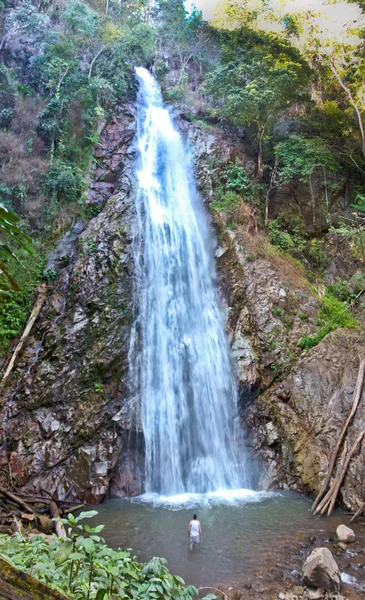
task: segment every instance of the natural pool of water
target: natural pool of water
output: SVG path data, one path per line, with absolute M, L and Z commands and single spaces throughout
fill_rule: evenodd
M 99 507 L 97 521 L 106 525 L 102 534 L 108 544 L 114 548 L 131 548 L 139 561 L 146 562 L 154 556 L 167 557 L 170 571 L 183 577 L 187 583 L 198 586 L 217 585 L 233 585 L 259 578 L 265 580 L 273 576 L 278 565 L 289 573 L 299 567 L 290 557 L 292 552 L 297 552 L 301 544 L 308 542 L 308 537 L 315 536 L 320 539 L 333 538 L 337 525 L 344 522 L 344 516 L 339 511 L 329 518 L 313 517 L 310 511 L 311 502 L 304 496 L 290 492 L 257 493 L 241 490 L 223 494 L 193 495 L 171 498 L 146 497 L 124 500 L 109 500 Z M 203 541 L 193 552 L 189 552 L 187 526 L 195 511 L 203 528 Z

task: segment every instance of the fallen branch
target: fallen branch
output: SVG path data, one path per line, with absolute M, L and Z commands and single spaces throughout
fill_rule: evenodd
M 338 494 L 352 457 L 356 450 L 358 445 L 360 444 L 365 434 L 365 431 L 362 431 L 357 438 L 354 444 L 351 449 L 349 454 L 343 467 L 340 471 L 335 481 L 334 491 L 332 497 L 328 512 L 328 516 L 330 516 L 333 510 Z
M 32 311 L 22 335 L 14 351 L 0 384 L 0 387 L 5 386 L 4 385 L 14 366 L 16 360 L 23 347 L 25 341 L 29 335 L 34 324 L 38 316 L 45 301 L 46 297 L 46 288 L 45 284 L 41 284 L 38 289 L 38 296 Z
M 67 537 L 65 529 L 63 525 L 60 521 L 54 521 L 54 525 L 57 536 L 64 539 Z M 53 519 L 59 519 L 60 517 L 60 512 L 56 502 L 52 501 L 51 500 L 50 507 L 50 514 Z
M 210 586 L 203 586 L 205 587 L 200 587 L 199 586 L 198 591 L 207 590 L 212 590 L 218 593 L 223 595 L 224 600 L 227 598 L 228 600 L 232 600 L 229 595 L 225 592 L 217 588 Z
M 335 465 L 338 453 L 350 423 L 355 413 L 362 394 L 365 372 L 365 359 L 362 359 L 360 363 L 357 381 L 354 396 L 352 408 L 350 413 L 342 430 L 333 452 L 326 477 L 322 484 L 320 491 L 313 504 L 311 510 L 316 513 L 315 509 L 325 494 L 331 478 Z
M 353 523 L 359 516 L 361 516 L 365 509 L 365 502 L 364 502 L 352 517 L 349 522 L 349 525 Z
M 313 514 L 316 514 L 320 512 L 320 514 L 324 514 L 324 513 L 327 509 L 329 505 L 333 491 L 332 485 L 330 489 L 326 494 L 313 512 Z M 340 462 L 340 470 L 341 470 L 345 462 L 347 453 L 347 442 L 345 441 L 343 450 Z
M 34 511 L 29 505 L 20 498 L 11 492 L 0 486 L 0 494 L 1 494 L 5 496 L 13 502 L 20 507 L 27 513 L 33 513 Z
M 80 504 L 73 507 L 71 507 L 63 511 L 63 514 L 66 515 L 70 514 L 71 513 L 75 512 L 84 508 L 85 508 L 85 504 Z

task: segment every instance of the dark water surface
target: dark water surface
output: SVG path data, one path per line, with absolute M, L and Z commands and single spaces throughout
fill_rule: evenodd
M 268 575 L 271 566 L 284 558 L 289 559 L 290 551 L 308 541 L 308 537 L 315 536 L 322 539 L 333 538 L 337 525 L 345 521 L 342 513 L 336 513 L 330 518 L 313 517 L 310 512 L 311 502 L 306 498 L 298 494 L 287 492 L 253 494 L 249 492 L 250 496 L 246 498 L 207 496 L 187 496 L 164 503 L 159 499 L 147 501 L 141 499 L 108 501 L 99 507 L 97 521 L 106 525 L 102 534 L 108 544 L 114 548 L 131 548 L 139 561 L 145 562 L 156 556 L 167 557 L 170 571 L 183 577 L 187 583 L 199 586 L 219 584 L 231 585 L 247 580 L 261 573 L 262 578 Z M 194 552 L 189 551 L 187 528 L 194 511 L 202 523 L 203 541 Z M 291 570 L 296 567 L 289 561 L 283 566 Z

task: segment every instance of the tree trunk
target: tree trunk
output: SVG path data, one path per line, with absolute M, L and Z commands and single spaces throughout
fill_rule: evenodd
M 316 221 L 316 207 L 315 198 L 312 181 L 312 172 L 309 176 L 309 184 L 312 202 L 313 221 L 313 225 L 315 225 Z
M 0 557 L 0 600 L 70 600 L 60 592 L 50 587 L 44 583 L 32 577 L 26 573 L 14 567 Z
M 257 169 L 257 173 L 259 181 L 261 182 L 263 177 L 263 146 L 264 126 L 260 123 L 258 123 L 258 144 L 259 148 L 258 150 Z
M 342 79 L 335 66 L 334 59 L 332 55 L 330 58 L 330 65 L 331 69 L 338 81 L 340 85 L 347 95 L 353 108 L 354 108 L 357 115 L 362 141 L 362 153 L 365 159 L 365 132 L 361 112 L 351 91 L 346 85 Z

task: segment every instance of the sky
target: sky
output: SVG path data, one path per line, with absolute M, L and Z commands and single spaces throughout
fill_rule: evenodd
M 194 0 L 194 2 L 191 2 L 187 1 L 186 4 L 188 8 L 193 3 L 198 10 L 202 10 L 204 19 L 209 20 L 213 18 L 216 6 L 218 2 L 218 0 Z
M 186 0 L 187 7 L 193 3 L 197 9 L 202 10 L 203 16 L 207 21 L 213 18 L 217 4 L 219 3 L 218 0 L 194 0 L 192 3 L 190 0 Z M 322 4 L 323 4 L 323 0 L 292 0 L 292 5 L 294 10 L 303 9 L 307 10 L 311 8 L 314 9 Z M 274 5 L 276 0 L 272 0 Z M 345 10 L 349 10 L 347 6 Z M 354 12 L 356 9 L 354 5 Z M 333 7 L 331 7 L 333 12 Z

